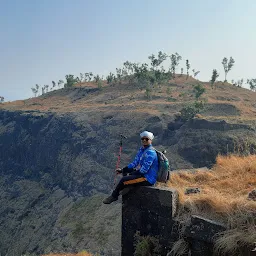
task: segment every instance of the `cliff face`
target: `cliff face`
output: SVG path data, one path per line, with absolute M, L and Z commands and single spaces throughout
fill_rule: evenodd
M 26 252 L 39 254 L 40 253 L 55 251 L 73 251 L 88 248 L 95 251 L 120 250 L 120 232 L 116 226 L 120 226 L 120 208 L 118 204 L 110 209 L 105 209 L 101 202 L 104 197 L 103 193 L 108 193 L 113 182 L 113 177 L 109 159 L 114 159 L 104 155 L 107 151 L 107 141 L 101 140 L 101 136 L 95 136 L 98 130 L 97 125 L 86 123 L 80 124 L 77 115 L 59 115 L 1 111 L 0 116 L 0 169 L 1 173 L 0 198 L 0 254 L 20 255 Z M 108 220 L 112 227 L 107 228 Z
M 119 203 L 115 204 L 110 208 L 101 204 L 102 198 L 111 191 L 114 178 L 113 171 L 117 157 L 120 132 L 128 137 L 123 146 L 122 166 L 126 165 L 135 154 L 140 144 L 138 133 L 146 128 L 155 133 L 154 146 L 159 149 L 165 149 L 174 169 L 208 166 L 212 166 L 218 153 L 232 152 L 235 148 L 237 142 L 241 143 L 248 137 L 250 144 L 248 150 L 254 151 L 256 143 L 255 130 L 247 125 L 235 124 L 229 124 L 225 122 L 211 122 L 199 119 L 195 119 L 185 123 L 178 123 L 173 120 L 173 116 L 160 116 L 139 112 L 111 111 L 105 112 L 99 111 L 55 114 L 51 113 L 1 110 L 0 115 L 0 170 L 1 174 L 0 187 L 0 254 L 16 255 L 27 252 L 40 254 L 44 252 L 57 251 L 67 251 L 87 249 L 116 253 L 120 250 L 120 242 L 121 208 Z

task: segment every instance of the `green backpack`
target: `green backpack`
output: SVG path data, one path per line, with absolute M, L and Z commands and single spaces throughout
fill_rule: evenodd
M 162 152 L 155 149 L 154 150 L 156 151 L 158 159 L 158 167 L 159 165 L 157 176 L 157 181 L 160 182 L 165 182 L 165 183 L 169 180 L 170 176 L 170 168 L 169 161 L 165 155 L 166 150 Z
M 147 150 L 151 149 L 155 150 L 157 155 L 158 161 L 158 167 L 157 180 L 158 182 L 162 182 L 166 183 L 169 180 L 170 176 L 170 166 L 169 161 L 165 155 L 166 151 L 165 150 L 162 152 L 157 150 L 153 147 L 150 148 L 144 151 L 143 156 L 147 151 Z

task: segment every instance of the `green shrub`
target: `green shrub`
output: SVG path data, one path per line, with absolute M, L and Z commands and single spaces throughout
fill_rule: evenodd
M 64 86 L 66 88 L 72 87 L 74 84 L 78 83 L 78 79 L 73 77 L 75 76 L 70 74 L 65 76 L 66 80 L 66 84 L 65 82 Z
M 196 99 L 197 99 L 205 92 L 205 88 L 200 84 L 199 84 L 195 86 L 194 85 L 194 90 Z
M 147 100 L 151 100 L 152 98 L 152 90 L 153 89 L 149 88 L 149 86 L 147 86 L 145 93 Z
M 172 102 L 176 102 L 177 100 L 178 99 L 171 97 L 169 97 L 168 96 L 167 101 Z
M 161 245 L 160 247 L 159 241 L 157 238 L 149 236 L 140 236 L 140 232 L 136 232 L 135 237 L 135 251 L 134 255 L 137 256 L 156 256 L 160 255 Z
M 177 119 L 181 119 L 183 121 L 187 121 L 195 117 L 195 115 L 199 113 L 204 107 L 204 103 L 201 101 L 199 102 L 197 101 L 192 104 L 190 104 L 182 108 L 180 112 L 180 116 L 175 118 Z

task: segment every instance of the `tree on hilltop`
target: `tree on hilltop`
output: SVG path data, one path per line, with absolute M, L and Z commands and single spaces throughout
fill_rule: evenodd
M 108 84 L 111 84 L 114 80 L 115 76 L 111 71 L 110 73 L 106 78 Z
M 32 87 L 31 89 L 34 94 L 34 97 L 36 97 L 37 92 L 36 88 L 34 88 Z
M 127 75 L 130 75 L 134 73 L 133 63 L 132 63 L 128 61 L 127 61 L 123 63 L 124 67 L 125 71 L 126 69 Z
M 103 77 L 101 79 L 100 76 L 97 74 L 98 75 L 94 76 L 94 81 L 97 85 L 98 89 L 100 89 L 101 90 L 103 85 L 103 81 L 102 83 Z
M 216 81 L 219 76 L 219 75 L 216 69 L 213 69 L 212 77 L 210 81 L 211 83 L 211 84 L 212 89 Z
M 61 85 L 65 83 L 64 82 L 63 80 L 59 80 L 58 83 L 58 85 L 59 89 Z
M 157 58 L 153 53 L 152 55 L 148 57 L 151 61 L 151 66 L 149 76 L 150 79 L 152 84 L 157 83 L 160 85 L 166 78 L 166 75 L 165 70 L 163 66 L 159 66 L 167 59 L 168 55 L 167 54 L 162 52 L 161 50 L 160 52 L 159 50 Z M 153 81 L 154 80 L 156 81 Z
M 151 61 L 151 70 L 155 70 L 158 69 L 163 62 L 164 61 L 166 60 L 168 56 L 166 55 L 168 54 L 161 52 L 163 51 L 160 51 L 159 50 L 158 55 L 156 58 L 154 54 L 153 54 L 148 57 Z
M 52 81 L 52 86 L 51 90 L 55 88 L 56 84 L 55 81 Z
M 82 73 L 80 73 L 80 78 L 79 79 L 81 83 L 84 82 L 84 74 Z
M 84 77 L 84 81 L 86 82 L 90 82 L 91 81 L 93 77 L 93 73 L 91 72 L 87 72 L 89 73 L 85 73 Z
M 134 77 L 141 88 L 142 87 L 147 87 L 148 84 L 150 79 L 150 74 L 148 68 L 148 64 L 144 63 L 140 65 L 136 63 L 133 63 Z M 153 82 L 151 79 L 151 83 Z
M 171 61 L 171 70 L 173 77 L 174 78 L 175 78 L 175 74 L 176 68 L 179 64 L 179 61 L 183 59 L 182 58 L 176 51 L 176 53 L 169 56 Z
M 187 74 L 186 80 L 187 78 L 188 80 L 190 66 L 189 60 L 187 58 L 186 62 Z
M 35 97 L 36 97 L 40 87 L 37 83 L 35 86 L 35 88 L 31 88 L 32 92 L 33 92 Z
M 44 85 L 45 89 L 45 92 L 48 93 L 49 89 L 49 85 Z
M 225 56 L 222 61 L 222 62 L 224 69 L 225 74 L 225 78 L 224 82 L 227 82 L 226 76 L 227 78 L 227 73 L 231 70 L 234 65 L 235 62 L 233 58 L 231 56 L 228 62 L 228 60 Z
M 247 84 L 251 85 L 250 86 L 250 88 L 251 90 L 256 92 L 256 79 L 247 79 Z
M 65 77 L 66 79 L 66 83 L 64 84 L 64 88 L 69 88 L 73 86 L 75 84 L 79 82 L 77 78 L 74 78 L 74 75 L 68 74 L 70 75 L 66 75 Z
M 121 68 L 116 68 L 116 76 L 117 80 L 119 83 L 120 85 L 123 77 L 123 73 Z
M 0 103 L 3 103 L 4 101 L 4 97 L 2 96 L 0 96 Z

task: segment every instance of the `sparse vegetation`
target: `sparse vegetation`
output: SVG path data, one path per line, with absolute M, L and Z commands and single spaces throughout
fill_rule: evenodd
M 100 90 L 105 84 L 112 85 L 120 84 L 128 82 L 131 85 L 137 86 L 141 89 L 146 89 L 146 95 L 148 95 L 147 89 L 153 92 L 156 85 L 161 86 L 169 83 L 169 81 L 175 78 L 176 71 L 182 58 L 177 52 L 170 55 L 161 51 L 159 51 L 157 55 L 151 54 L 148 58 L 150 61 L 150 65 L 147 63 L 133 63 L 128 61 L 124 62 L 122 67 L 116 69 L 115 73 L 110 72 L 106 77 L 106 81 L 98 75 L 93 75 L 93 72 L 81 73 L 75 79 L 75 76 L 70 74 L 65 76 L 66 80 L 65 84 L 62 79 L 57 82 L 53 81 L 50 90 L 54 90 L 58 86 L 59 90 L 62 84 L 64 84 L 64 88 L 69 88 L 79 83 L 81 87 L 93 80 Z M 228 60 L 225 56 L 222 61 L 222 64 L 224 68 L 225 76 L 225 83 L 226 81 L 227 75 L 234 65 L 235 61 L 232 57 Z M 219 75 L 215 68 L 212 75 L 211 84 L 213 88 Z M 186 81 L 188 78 L 191 65 L 188 59 L 186 61 Z M 246 81 L 250 86 L 251 90 L 255 91 L 255 79 L 248 80 Z M 164 70 L 163 62 L 170 59 L 171 64 L 169 70 Z M 37 84 L 36 87 L 31 89 L 35 97 L 39 96 L 39 88 Z M 41 88 L 42 94 L 48 93 L 49 85 L 45 85 Z M 232 79 L 233 84 L 241 88 L 244 80 L 242 79 L 234 83 Z M 201 72 L 192 69 L 194 79 Z M 182 67 L 179 77 L 182 77 L 184 70 Z M 145 97 L 149 100 L 148 96 Z

